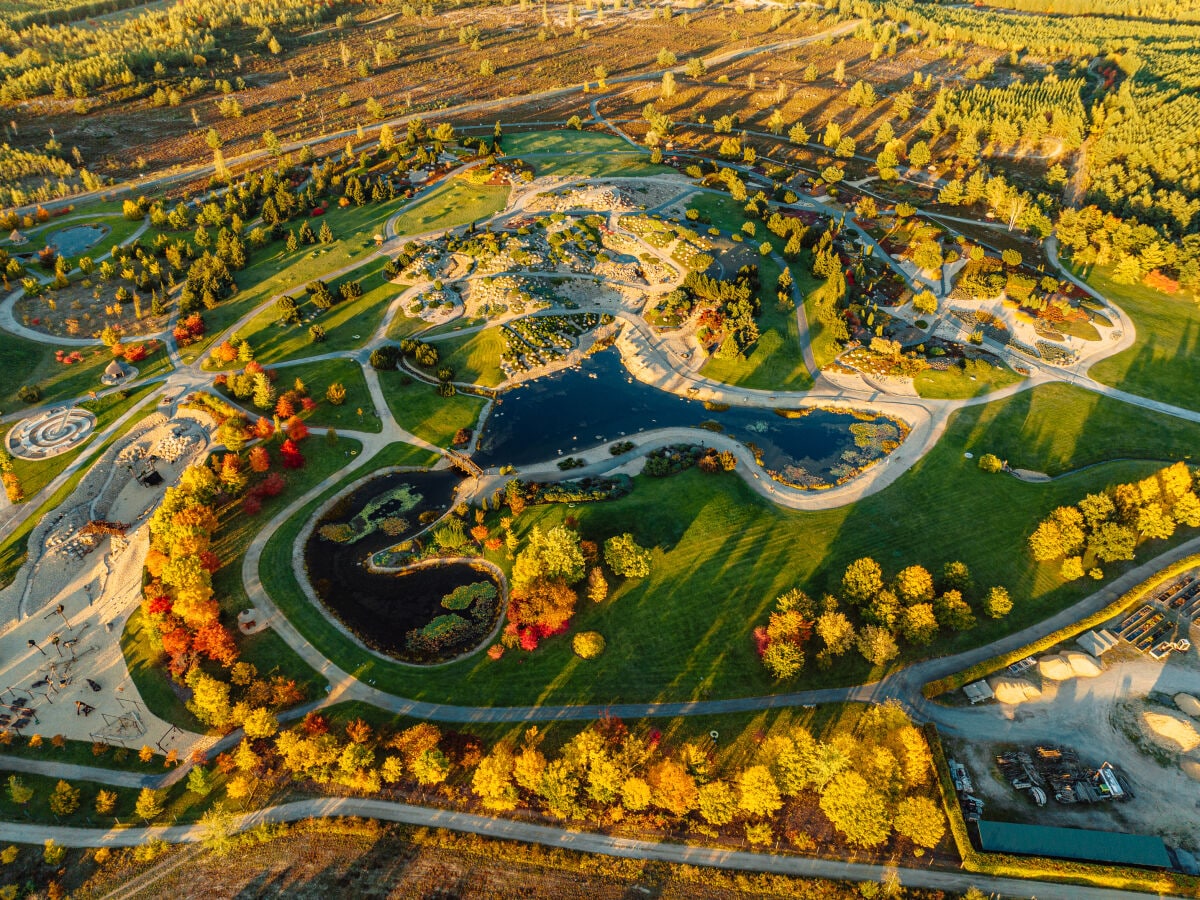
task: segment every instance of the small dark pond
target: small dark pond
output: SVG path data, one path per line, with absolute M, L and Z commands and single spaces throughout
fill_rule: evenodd
M 407 661 L 426 662 L 452 657 L 473 647 L 492 630 L 501 606 L 496 582 L 489 573 L 462 562 L 425 568 L 398 575 L 372 573 L 365 566 L 366 559 L 375 552 L 398 543 L 425 527 L 421 513 L 440 514 L 452 504 L 454 487 L 462 477 L 453 471 L 393 473 L 369 480 L 344 497 L 323 516 L 306 541 L 305 560 L 309 579 L 318 597 L 333 614 L 369 647 Z M 485 584 L 491 588 L 459 592 L 459 601 L 442 602 L 458 589 Z M 426 630 L 426 639 L 411 643 L 406 636 L 413 630 Z
M 707 410 L 701 401 L 687 399 L 642 383 L 631 377 L 613 348 L 588 357 L 580 369 L 569 369 L 534 381 L 503 394 L 486 422 L 474 459 L 482 466 L 535 463 L 626 437 L 635 440 L 638 433 L 659 428 L 718 423 L 723 433 L 759 449 L 764 468 L 797 485 L 833 481 L 883 454 L 880 442 L 901 438 L 896 424 L 886 417 L 858 416 L 818 409 L 798 418 L 785 418 L 769 408 L 732 407 L 724 411 Z M 703 441 L 703 431 L 693 440 Z

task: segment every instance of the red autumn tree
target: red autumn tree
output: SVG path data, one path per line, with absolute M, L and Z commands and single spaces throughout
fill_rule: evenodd
M 162 637 L 163 649 L 172 658 L 181 656 L 191 650 L 191 636 L 185 628 L 177 627 L 163 634 Z
M 297 469 L 302 468 L 305 464 L 305 460 L 299 449 L 290 437 L 281 446 L 280 451 L 284 468 L 293 469 Z
M 269 497 L 275 497 L 280 495 L 286 487 L 286 479 L 281 473 L 273 472 L 263 479 L 257 490 L 264 496 Z M 301 465 L 303 465 L 303 459 L 301 456 Z
M 255 436 L 264 440 L 271 438 L 274 434 L 275 429 L 272 422 L 260 416 L 254 427 Z
M 308 435 L 308 428 L 302 420 L 294 415 L 288 419 L 285 427 L 288 437 L 291 441 L 298 442 L 303 441 Z
M 270 466 L 270 458 L 269 451 L 264 447 L 260 445 L 252 448 L 249 453 L 248 458 L 250 466 L 253 472 L 261 474 L 267 471 Z
M 194 637 L 194 649 L 226 667 L 232 666 L 238 659 L 239 652 L 232 634 L 221 623 L 211 623 L 198 630 Z
M 290 397 L 283 395 L 278 398 L 275 409 L 276 414 L 282 419 L 289 419 L 295 415 L 295 407 Z

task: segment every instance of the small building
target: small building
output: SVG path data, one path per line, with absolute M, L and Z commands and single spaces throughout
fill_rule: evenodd
M 114 386 L 122 383 L 128 380 L 131 374 L 131 370 L 127 369 L 123 363 L 117 359 L 113 359 L 105 369 L 101 377 L 102 383 L 107 386 Z
M 980 820 L 976 824 L 981 850 L 988 852 L 1050 857 L 1105 864 L 1134 866 L 1156 869 L 1173 869 L 1170 856 L 1162 839 L 1155 836 Z
M 21 245 L 27 243 L 28 241 L 27 237 L 17 229 L 14 229 L 9 236 L 10 243 L 17 245 Z
M 995 698 L 994 692 L 986 680 L 980 680 L 964 686 L 963 691 L 972 705 Z

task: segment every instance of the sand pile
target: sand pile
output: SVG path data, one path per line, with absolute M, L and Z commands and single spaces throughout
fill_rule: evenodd
M 1190 759 L 1185 759 L 1181 764 L 1181 770 L 1189 777 L 1200 782 L 1200 760 Z
M 1175 695 L 1173 699 L 1178 708 L 1188 715 L 1200 719 L 1200 700 L 1190 694 L 1184 693 L 1180 693 Z
M 1164 709 L 1160 711 L 1146 711 L 1141 714 L 1141 723 L 1147 736 L 1165 749 L 1175 752 L 1190 752 L 1200 745 L 1200 735 L 1191 719 L 1177 712 Z
M 1038 660 L 1038 670 L 1042 677 L 1054 681 L 1063 681 L 1075 678 L 1090 678 L 1098 676 L 1103 671 L 1098 661 L 1092 655 L 1079 651 L 1066 651 L 1060 654 L 1044 656 Z
M 1054 681 L 1061 681 L 1068 680 L 1074 677 L 1074 672 L 1069 662 L 1060 655 L 1048 655 L 1039 659 L 1037 665 L 1038 670 L 1042 677 Z
M 1019 704 L 1040 697 L 1041 691 L 1028 680 L 1020 678 L 999 678 L 989 682 L 993 690 L 997 701 L 1004 704 Z
M 1089 678 L 1096 677 L 1101 674 L 1102 666 L 1096 658 L 1086 652 L 1078 651 L 1065 651 L 1060 655 L 1070 666 L 1075 676 L 1081 678 Z

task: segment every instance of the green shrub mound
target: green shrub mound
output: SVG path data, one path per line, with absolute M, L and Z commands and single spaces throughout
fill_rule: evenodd
M 580 632 L 573 638 L 572 647 L 575 654 L 584 659 L 594 659 L 601 655 L 606 648 L 605 638 L 598 632 L 594 631 Z
M 450 610 L 464 610 L 477 600 L 494 600 L 498 594 L 495 585 L 489 582 L 479 582 L 459 587 L 442 598 L 441 606 Z

